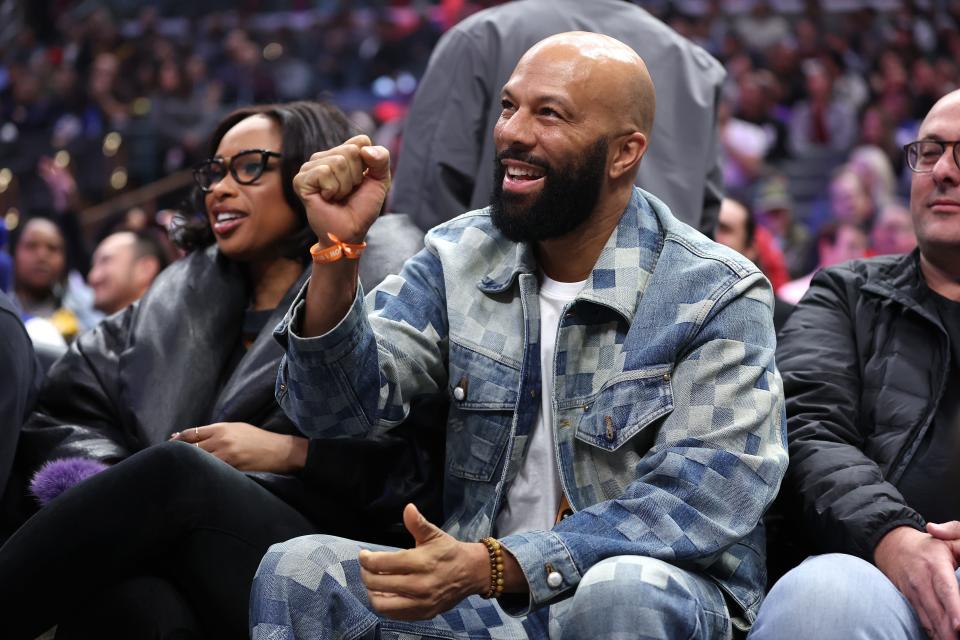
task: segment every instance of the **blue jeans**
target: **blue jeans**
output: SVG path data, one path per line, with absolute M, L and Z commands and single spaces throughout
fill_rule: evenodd
M 923 640 L 927 637 L 913 608 L 905 597 L 883 573 L 871 563 L 854 556 L 843 554 L 827 554 L 809 558 L 788 573 L 773 586 L 763 604 L 749 636 L 749 640 L 760 640 L 786 638 L 832 640 Z
M 587 571 L 572 597 L 522 617 L 513 617 L 503 611 L 496 601 L 472 596 L 442 615 L 422 622 L 404 622 L 384 618 L 372 611 L 360 576 L 357 555 L 361 549 L 386 550 L 390 549 L 329 536 L 316 535 L 297 538 L 271 547 L 259 567 L 251 595 L 251 637 L 257 640 L 328 640 L 443 638 L 496 639 L 500 640 L 589 638 L 718 639 L 731 637 L 731 623 L 722 592 L 713 581 L 659 560 L 638 556 L 621 556 L 604 560 Z

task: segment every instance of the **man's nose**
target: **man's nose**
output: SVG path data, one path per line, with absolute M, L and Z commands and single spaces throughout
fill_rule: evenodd
M 534 124 L 534 119 L 526 109 L 518 109 L 508 118 L 501 119 L 498 127 L 497 136 L 501 145 L 508 147 L 530 148 L 534 146 L 536 138 Z
M 957 142 L 952 142 L 945 148 L 943 153 L 937 161 L 933 168 L 933 175 L 935 180 L 939 183 L 946 183 L 954 185 L 960 184 L 960 167 L 957 160 Z

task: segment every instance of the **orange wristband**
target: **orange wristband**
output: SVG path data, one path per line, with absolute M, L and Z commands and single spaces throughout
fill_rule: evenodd
M 327 233 L 328 237 L 333 244 L 327 247 L 321 247 L 319 243 L 314 244 L 310 249 L 312 260 L 315 264 L 321 264 L 335 262 L 345 257 L 348 259 L 358 259 L 366 248 L 367 243 L 365 242 L 355 244 L 342 242 L 333 233 Z

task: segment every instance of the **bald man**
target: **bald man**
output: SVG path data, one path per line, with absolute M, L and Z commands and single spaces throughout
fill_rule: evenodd
M 669 27 L 632 0 L 512 0 L 475 13 L 447 30 L 435 47 L 404 124 L 403 143 L 391 196 L 393 210 L 405 212 L 425 231 L 467 210 L 489 205 L 495 178 L 487 169 L 496 156 L 496 143 L 489 134 L 500 115 L 500 90 L 527 49 L 545 37 L 575 29 L 609 35 L 631 45 L 645 60 L 655 83 L 665 89 L 669 108 L 661 110 L 653 127 L 647 158 L 637 175 L 636 184 L 658 195 L 678 218 L 710 236 L 715 226 L 723 187 L 717 111 L 725 74 L 723 66 L 710 54 Z
M 909 207 L 918 248 L 907 254 L 853 260 L 819 271 L 782 331 L 777 352 L 787 391 L 788 435 L 791 464 L 784 484 L 783 505 L 798 547 L 812 555 L 777 582 L 761 612 L 752 638 L 919 640 L 927 638 L 956 640 L 960 634 L 960 494 L 956 491 L 960 478 L 960 282 L 960 96 L 958 89 L 937 100 L 920 125 L 917 140 L 904 146 L 906 164 L 912 172 Z
M 156 238 L 146 232 L 119 231 L 109 235 L 100 242 L 93 255 L 93 262 L 87 281 L 94 292 L 94 308 L 108 315 L 118 312 L 140 298 L 167 264 L 168 260 L 163 247 Z
M 303 537 L 272 547 L 262 562 L 251 594 L 253 638 L 489 637 L 494 638 L 724 638 L 749 627 L 761 600 L 765 572 L 760 517 L 774 496 L 786 464 L 780 383 L 773 359 L 772 295 L 768 282 L 749 261 L 677 221 L 659 199 L 633 186 L 654 119 L 654 90 L 643 61 L 620 41 L 594 34 L 568 33 L 545 39 L 523 56 L 502 92 L 502 112 L 493 133 L 496 146 L 494 202 L 432 229 L 421 252 L 365 298 L 357 282 L 356 256 L 390 185 L 388 153 L 362 136 L 311 158 L 294 181 L 317 236 L 311 279 L 276 332 L 287 353 L 278 378 L 278 401 L 303 432 L 317 437 L 374 437 L 402 421 L 413 397 L 440 392 L 449 396 L 444 484 L 444 527 L 427 521 L 411 503 L 402 514 L 413 547 L 400 551 L 328 536 Z

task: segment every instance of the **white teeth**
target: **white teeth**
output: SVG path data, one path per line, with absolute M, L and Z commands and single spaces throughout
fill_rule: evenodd
M 244 214 L 236 212 L 222 212 L 217 214 L 216 220 L 218 223 L 232 220 L 237 219 L 244 217 Z
M 506 172 L 512 178 L 525 177 L 538 178 L 542 176 L 543 172 L 538 169 L 529 168 L 513 166 L 508 166 Z

